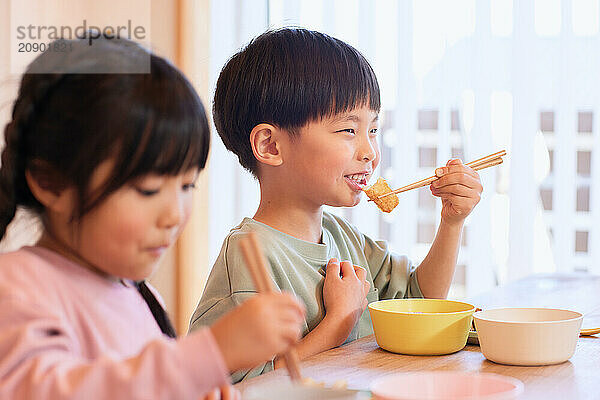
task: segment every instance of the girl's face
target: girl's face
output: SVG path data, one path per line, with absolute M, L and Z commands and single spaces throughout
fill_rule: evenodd
M 297 185 L 297 196 L 304 198 L 315 206 L 325 205 L 338 206 L 353 206 L 359 203 L 363 188 L 367 183 L 380 160 L 380 151 L 377 143 L 378 113 L 366 107 L 358 107 L 350 111 L 307 124 L 292 142 L 284 164 L 288 166 L 288 181 L 290 185 Z
M 195 168 L 176 176 L 167 176 L 149 175 L 127 184 L 111 194 L 99 205 L 81 219 L 76 239 L 68 243 L 77 256 L 87 263 L 93 268 L 110 276 L 135 280 L 145 279 L 154 272 L 161 258 L 169 247 L 173 244 L 188 220 L 192 210 L 192 190 L 199 171 Z M 105 162 L 99 166 L 92 178 L 92 190 L 97 187 L 110 175 L 112 163 Z

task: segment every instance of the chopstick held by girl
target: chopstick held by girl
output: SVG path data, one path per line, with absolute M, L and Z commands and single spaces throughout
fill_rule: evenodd
M 242 264 L 238 243 L 244 232 L 255 231 L 259 237 L 271 268 L 273 281 L 281 290 L 293 292 L 305 302 L 307 309 L 303 338 L 296 347 L 300 359 L 373 333 L 366 303 L 381 299 L 401 297 L 423 297 L 442 298 L 447 295 L 454 272 L 464 219 L 478 202 L 482 188 L 478 174 L 458 160 L 452 160 L 435 174 L 440 177 L 431 187 L 432 194 L 442 199 L 442 216 L 437 235 L 427 256 L 417 268 L 406 257 L 392 252 L 386 242 L 372 239 L 340 217 L 323 210 L 324 205 L 350 207 L 358 204 L 364 187 L 381 161 L 377 142 L 380 93 L 377 79 L 369 63 L 356 49 L 341 41 L 321 33 L 304 29 L 287 28 L 263 33 L 231 58 L 221 71 L 216 87 L 213 110 L 215 125 L 226 147 L 237 155 L 241 165 L 256 176 L 260 185 L 260 203 L 253 218 L 245 218 L 226 238 L 192 320 L 193 329 L 209 324 L 254 293 L 252 282 Z M 259 374 L 278 366 L 278 359 L 252 370 L 236 373 L 234 380 Z
M 239 393 L 229 387 L 229 371 L 251 367 L 287 349 L 299 336 L 304 307 L 290 295 L 280 293 L 260 295 L 234 309 L 207 328 L 178 340 L 154 291 L 144 280 L 152 274 L 163 254 L 176 239 L 191 214 L 193 184 L 206 162 L 209 146 L 209 128 L 201 101 L 186 78 L 168 62 L 125 40 L 100 40 L 89 46 L 82 40 L 73 40 L 70 54 L 46 52 L 36 58 L 23 76 L 11 119 L 5 129 L 5 144 L 0 172 L 0 239 L 20 206 L 38 213 L 43 223 L 43 233 L 37 245 L 0 255 L 0 398 L 13 400 L 112 399 L 199 399 L 221 386 L 225 398 L 239 398 Z M 145 60 L 149 63 L 150 73 L 136 73 L 135 68 Z

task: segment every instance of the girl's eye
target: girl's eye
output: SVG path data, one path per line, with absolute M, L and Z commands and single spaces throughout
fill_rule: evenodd
M 189 183 L 191 184 L 187 184 L 183 185 L 183 190 L 185 191 L 192 190 L 196 187 L 195 183 Z
M 375 128 L 371 129 L 369 133 L 371 134 L 369 135 L 376 136 L 378 133 L 378 128 Z
M 160 191 L 158 190 L 147 190 L 139 188 L 136 188 L 136 189 L 142 196 L 149 197 L 154 195 L 158 193 Z
M 343 129 L 335 132 L 346 132 L 352 134 L 356 133 L 354 132 L 356 131 L 352 128 L 346 128 L 348 129 Z

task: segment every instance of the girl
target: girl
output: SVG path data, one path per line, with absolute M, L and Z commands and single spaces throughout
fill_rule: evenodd
M 287 349 L 299 337 L 304 308 L 288 294 L 257 295 L 210 326 L 178 340 L 154 292 L 143 280 L 153 273 L 162 255 L 177 237 L 190 215 L 194 182 L 206 162 L 209 145 L 209 129 L 202 104 L 189 82 L 171 64 L 128 41 L 98 40 L 91 46 L 77 40 L 69 42 L 69 53 L 46 52 L 34 60 L 23 77 L 10 122 L 6 125 L 0 172 L 0 239 L 20 206 L 38 213 L 45 229 L 37 245 L 0 256 L 0 399 L 196 399 L 228 382 L 228 372 L 254 366 Z M 150 73 L 135 73 L 146 64 Z M 228 388 L 223 391 L 233 397 L 238 396 Z

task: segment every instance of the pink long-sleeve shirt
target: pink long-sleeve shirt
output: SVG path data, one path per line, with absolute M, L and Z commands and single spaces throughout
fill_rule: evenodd
M 163 335 L 143 299 L 134 286 L 108 280 L 49 250 L 39 247 L 27 247 L 18 251 L 0 255 L 0 399 L 22 400 L 105 399 L 115 400 L 120 399 L 197 399 L 212 388 L 230 382 L 223 358 L 210 331 L 206 329 L 177 340 L 170 339 Z

